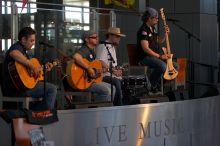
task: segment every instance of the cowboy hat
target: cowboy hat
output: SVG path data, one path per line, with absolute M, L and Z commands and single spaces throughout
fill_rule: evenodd
M 121 28 L 115 27 L 111 27 L 107 30 L 109 31 L 105 34 L 111 34 L 123 37 L 127 36 L 125 34 L 121 34 L 120 29 Z

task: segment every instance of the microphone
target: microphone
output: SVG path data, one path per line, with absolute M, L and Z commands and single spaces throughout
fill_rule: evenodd
M 42 45 L 52 48 L 54 48 L 54 46 L 50 44 L 46 43 L 42 41 L 39 41 L 39 44 Z
M 180 22 L 180 20 L 169 18 L 167 18 L 167 21 L 178 22 Z
M 103 44 L 114 44 L 109 42 L 104 41 L 101 41 L 98 43 Z

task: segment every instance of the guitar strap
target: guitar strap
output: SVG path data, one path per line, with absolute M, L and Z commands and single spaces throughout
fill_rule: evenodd
M 108 44 L 104 44 L 107 51 L 108 51 L 108 55 L 110 58 L 109 57 L 110 62 L 115 63 L 115 61 L 113 57 L 112 56 L 111 52 L 109 50 L 109 46 L 106 45 Z

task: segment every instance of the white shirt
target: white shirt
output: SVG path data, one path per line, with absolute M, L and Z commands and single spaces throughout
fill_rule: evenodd
M 113 67 L 117 66 L 117 62 L 116 51 L 114 46 L 110 44 L 99 44 L 95 50 L 96 54 L 96 59 L 101 60 L 107 64 L 109 67 L 110 65 L 110 57 L 107 50 L 108 47 L 109 51 L 111 54 L 115 62 L 113 63 L 112 61 L 112 65 Z M 110 73 L 108 72 L 106 72 L 102 75 L 106 76 L 110 76 Z

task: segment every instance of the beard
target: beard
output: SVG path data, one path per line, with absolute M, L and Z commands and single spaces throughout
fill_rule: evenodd
M 113 42 L 112 44 L 117 47 L 119 44 L 119 42 Z

